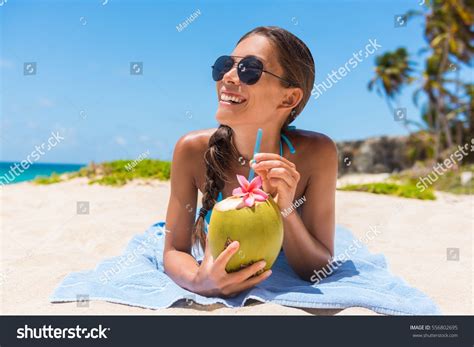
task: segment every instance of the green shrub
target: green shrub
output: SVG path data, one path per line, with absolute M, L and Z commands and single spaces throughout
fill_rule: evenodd
M 170 172 L 171 162 L 148 159 L 144 159 L 136 164 L 136 166 L 132 167 L 131 166 L 133 162 L 126 160 L 120 160 L 102 163 L 97 171 L 102 171 L 103 177 L 93 180 L 92 183 L 96 182 L 101 184 L 112 185 L 122 185 L 131 180 L 140 178 L 143 179 L 147 179 L 170 180 Z
M 471 178 L 470 182 L 465 185 L 461 185 L 461 174 L 464 172 L 474 171 L 474 165 L 469 166 L 465 166 L 456 171 L 450 170 L 439 176 L 437 180 L 433 184 L 434 188 L 438 190 L 443 191 L 449 192 L 455 194 L 474 194 L 474 178 Z
M 53 172 L 50 176 L 39 176 L 35 178 L 33 182 L 36 184 L 40 184 L 45 185 L 57 183 L 62 182 L 62 181 L 59 175 L 58 174 Z
M 432 168 L 434 164 L 432 163 L 428 166 L 415 166 L 412 168 L 390 176 L 390 179 L 399 181 L 405 184 L 412 184 L 416 185 L 419 181 L 421 177 L 428 177 L 429 173 L 433 177 L 437 177 L 436 181 L 432 182 L 431 188 L 437 190 L 457 194 L 474 194 L 474 177 L 467 184 L 463 185 L 461 182 L 461 176 L 463 172 L 474 172 L 474 164 L 461 166 L 457 170 L 452 168 L 439 175 L 434 176 L 434 172 Z
M 357 191 L 373 193 L 378 194 L 383 194 L 397 196 L 407 198 L 411 198 L 425 200 L 435 200 L 436 198 L 433 192 L 430 188 L 427 189 L 422 192 L 413 184 L 401 184 L 386 182 L 380 182 L 378 183 L 356 184 L 348 185 L 338 189 L 340 190 L 347 191 Z
M 152 159 L 145 159 L 136 163 L 135 167 L 131 167 L 133 161 L 129 160 L 118 160 L 106 162 L 98 164 L 92 163 L 87 166 L 82 168 L 78 171 L 67 174 L 67 179 L 79 177 L 87 177 L 89 180 L 89 184 L 98 184 L 114 186 L 121 186 L 134 179 L 145 179 L 166 181 L 170 179 L 171 169 L 171 162 Z M 62 182 L 58 175 L 54 174 L 49 177 L 40 177 L 34 181 L 39 184 L 49 184 Z

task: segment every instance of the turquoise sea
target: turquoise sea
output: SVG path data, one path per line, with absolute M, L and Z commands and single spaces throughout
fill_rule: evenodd
M 18 168 L 15 169 L 15 162 L 0 162 L 0 185 L 18 183 L 24 181 L 29 181 L 38 176 L 49 176 L 53 173 L 61 174 L 62 173 L 76 171 L 85 166 L 85 164 L 71 164 L 49 163 L 37 163 L 35 162 L 25 170 L 18 163 Z

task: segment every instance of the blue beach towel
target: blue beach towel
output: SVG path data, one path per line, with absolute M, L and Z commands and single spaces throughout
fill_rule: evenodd
M 55 290 L 49 300 L 54 303 L 82 300 L 100 300 L 152 309 L 165 308 L 180 300 L 187 299 L 203 305 L 221 303 L 228 307 L 242 307 L 249 299 L 302 308 L 342 309 L 352 307 L 363 307 L 382 314 L 397 315 L 436 315 L 441 313 L 435 304 L 423 293 L 389 272 L 384 256 L 380 254 L 371 254 L 364 245 L 357 241 L 350 231 L 338 225 L 336 229 L 335 248 L 335 258 L 343 259 L 327 270 L 329 277 L 319 273 L 319 277 L 313 276 L 314 283 L 301 280 L 289 265 L 282 250 L 272 269 L 272 275 L 262 283 L 232 298 L 204 297 L 186 290 L 177 285 L 164 272 L 162 259 L 165 234 L 165 222 L 157 222 L 144 233 L 133 237 L 122 255 L 102 261 L 94 270 L 68 274 Z M 198 260 L 202 258 L 202 252 L 194 254 Z M 343 254 L 350 255 L 349 258 L 337 257 Z

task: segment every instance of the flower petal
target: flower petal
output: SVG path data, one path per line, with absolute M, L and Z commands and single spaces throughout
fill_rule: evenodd
M 266 198 L 260 195 L 258 195 L 254 194 L 254 198 L 256 202 L 257 201 L 262 202 L 267 200 Z
M 243 191 L 241 187 L 237 187 L 239 188 L 235 188 L 232 192 L 232 195 L 237 196 L 242 196 L 248 193 L 244 192 Z
M 246 207 L 246 206 L 243 200 L 241 201 L 240 201 L 238 205 L 236 207 L 237 210 Z
M 251 194 L 249 194 L 244 198 L 244 202 L 246 206 L 250 207 L 254 205 L 255 200 L 253 194 L 249 193 Z
M 243 191 L 246 192 L 248 191 L 249 182 L 248 181 L 243 175 L 236 175 L 237 177 L 237 179 L 242 188 Z
M 254 190 L 255 189 L 260 188 L 262 184 L 262 180 L 260 176 L 257 175 L 250 183 L 247 190 L 250 192 Z
M 262 190 L 260 189 L 254 189 L 252 192 L 252 193 L 257 201 L 266 201 L 264 200 L 268 199 L 268 194 Z

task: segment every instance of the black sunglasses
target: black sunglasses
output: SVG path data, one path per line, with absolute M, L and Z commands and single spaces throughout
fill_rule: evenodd
M 238 62 L 237 71 L 240 81 L 248 85 L 253 85 L 259 80 L 263 71 L 287 83 L 289 87 L 293 85 L 292 83 L 266 70 L 264 70 L 262 61 L 254 56 L 240 57 L 223 55 L 217 59 L 212 67 L 212 76 L 214 81 L 220 81 L 227 72 L 231 70 L 236 63 L 234 58 L 243 58 Z

